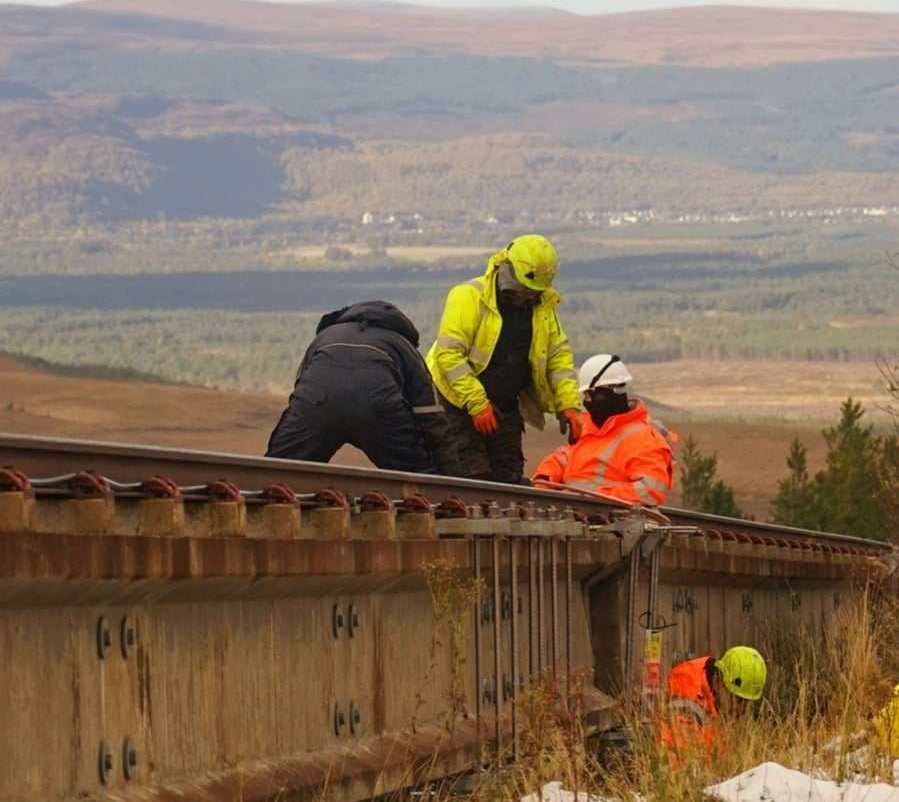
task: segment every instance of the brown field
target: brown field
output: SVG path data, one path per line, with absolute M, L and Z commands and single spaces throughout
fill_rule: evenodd
M 633 366 L 637 391 L 661 403 L 693 415 L 724 420 L 759 420 L 820 426 L 832 422 L 838 417 L 841 403 L 849 396 L 863 402 L 873 420 L 882 421 L 884 416 L 880 406 L 886 401 L 886 391 L 875 362 L 796 362 L 767 360 L 714 362 L 683 360 L 675 362 L 658 363 Z
M 26 367 L 12 359 L 0 356 L 0 431 L 253 454 L 263 454 L 269 432 L 279 416 L 284 400 L 270 395 L 128 381 L 61 376 Z M 655 400 L 679 409 L 662 415 L 682 437 L 693 435 L 705 451 L 719 453 L 719 475 L 736 488 L 739 503 L 757 518 L 767 517 L 769 500 L 784 469 L 786 454 L 792 437 L 799 436 L 809 448 L 812 468 L 820 466 L 825 452 L 819 433 L 821 425 L 798 420 L 778 422 L 770 420 L 740 421 L 732 419 L 735 407 L 713 402 L 716 394 L 735 401 L 747 397 L 748 364 L 700 365 L 681 363 L 676 365 L 636 366 L 643 387 Z M 525 444 L 530 465 L 561 442 L 553 425 L 543 432 L 529 431 Z M 677 376 L 693 376 L 696 382 L 700 368 L 706 371 L 712 393 L 703 393 L 694 385 L 677 388 Z M 809 388 L 805 397 L 801 381 L 790 404 L 810 399 L 821 413 L 831 408 Z M 350 464 L 367 464 L 363 455 L 348 446 L 334 461 Z M 692 411 L 724 412 L 731 420 L 717 420 L 688 414 Z M 816 366 L 803 366 L 804 382 L 817 375 Z M 852 372 L 842 366 L 830 366 L 842 378 Z M 783 380 L 792 365 L 777 367 Z M 736 382 L 730 387 L 725 380 L 730 373 Z M 834 391 L 834 411 L 840 394 Z M 771 365 L 766 375 L 777 375 Z
M 489 245 L 478 246 L 438 245 L 389 245 L 385 250 L 387 256 L 393 259 L 410 261 L 427 264 L 450 258 L 473 257 L 479 262 L 485 260 L 494 249 Z M 265 261 L 295 266 L 297 261 L 305 262 L 307 260 L 324 263 L 322 269 L 332 269 L 332 262 L 326 260 L 325 253 L 331 245 L 303 245 L 303 246 L 267 251 L 264 256 Z M 368 244 L 357 242 L 335 243 L 333 246 L 349 252 L 353 257 L 366 256 L 371 253 L 371 248 Z
M 496 55 L 542 56 L 587 65 L 615 62 L 708 65 L 753 65 L 899 54 L 899 17 L 884 14 L 752 8 L 714 7 L 583 16 L 545 10 L 515 14 L 499 10 L 444 10 L 401 5 L 387 6 L 250 3 L 239 0 L 196 0 L 187 4 L 178 0 L 95 0 L 82 4 L 83 8 L 167 17 L 233 28 L 277 33 L 279 43 L 333 56 L 377 58 L 408 53 L 410 48 Z

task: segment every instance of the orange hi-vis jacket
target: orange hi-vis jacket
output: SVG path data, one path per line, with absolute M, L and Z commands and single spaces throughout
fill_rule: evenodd
M 615 497 L 624 501 L 654 506 L 663 504 L 673 483 L 672 454 L 668 442 L 649 419 L 647 407 L 639 400 L 630 411 L 609 417 L 601 427 L 597 427 L 588 413 L 582 413 L 583 433 L 575 444 L 561 447 L 543 459 L 534 472 L 533 479 L 542 478 Z
M 715 727 L 719 714 L 717 701 L 708 680 L 707 667 L 710 657 L 706 656 L 679 663 L 672 668 L 667 681 L 668 703 L 660 728 L 661 743 L 677 755 L 692 750 L 698 750 L 710 756 L 715 744 Z

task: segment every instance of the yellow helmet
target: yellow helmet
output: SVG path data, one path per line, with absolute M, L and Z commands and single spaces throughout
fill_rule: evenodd
M 507 261 L 511 264 L 516 278 L 520 284 L 534 291 L 541 292 L 551 287 L 558 268 L 558 258 L 555 248 L 547 238 L 537 234 L 528 234 L 519 237 L 510 242 L 505 249 L 493 258 L 496 263 Z
M 736 646 L 727 650 L 721 658 L 715 662 L 716 668 L 720 671 L 726 688 L 737 697 L 751 701 L 755 701 L 761 698 L 767 678 L 767 667 L 762 655 L 754 648 L 746 646 Z

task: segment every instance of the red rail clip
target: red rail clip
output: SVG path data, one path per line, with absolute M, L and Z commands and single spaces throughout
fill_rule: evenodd
M 402 509 L 404 512 L 419 513 L 430 513 L 433 508 L 429 499 L 422 495 L 417 493 L 413 493 L 402 500 Z
M 296 494 L 291 488 L 282 483 L 276 483 L 266 487 L 263 491 L 262 496 L 267 502 L 278 504 L 296 504 L 297 499 Z
M 467 518 L 470 514 L 467 506 L 461 498 L 453 496 L 446 499 L 437 507 L 436 514 L 437 518 Z
M 329 507 L 335 507 L 347 509 L 349 506 L 347 497 L 339 491 L 330 488 L 318 491 L 315 495 L 314 501 L 318 506 Z
M 110 495 L 112 491 L 108 481 L 101 475 L 94 471 L 84 471 L 77 474 L 69 480 L 68 485 L 74 497 L 79 499 L 100 498 Z
M 227 480 L 222 479 L 209 484 L 207 488 L 207 494 L 211 500 L 226 502 L 240 501 L 241 497 L 240 489 L 233 483 Z
M 175 481 L 167 477 L 154 475 L 142 482 L 140 491 L 154 498 L 177 499 L 181 498 L 181 492 L 179 487 Z
M 0 491 L 5 492 L 29 492 L 31 489 L 31 483 L 28 477 L 23 473 L 17 470 L 12 466 L 6 466 L 0 469 Z
M 391 511 L 394 506 L 392 501 L 384 494 L 378 491 L 371 491 L 362 496 L 360 502 L 362 510 L 369 511 Z

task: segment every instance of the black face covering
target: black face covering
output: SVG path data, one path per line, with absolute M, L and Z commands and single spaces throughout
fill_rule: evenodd
M 496 277 L 500 308 L 506 307 L 531 308 L 540 302 L 541 293 L 530 289 L 519 283 L 515 276 L 510 263 L 501 266 L 497 272 Z
M 501 290 L 499 294 L 499 306 L 500 310 L 511 308 L 532 308 L 538 304 L 540 299 L 539 294 L 532 294 L 525 291 L 519 291 Z
M 585 402 L 585 406 L 596 426 L 601 427 L 608 418 L 614 415 L 621 414 L 629 410 L 629 400 L 626 393 L 617 393 L 605 388 L 597 388 L 590 392 L 588 400 Z

